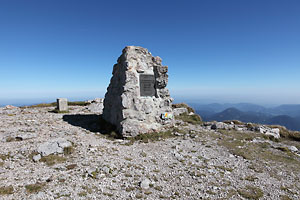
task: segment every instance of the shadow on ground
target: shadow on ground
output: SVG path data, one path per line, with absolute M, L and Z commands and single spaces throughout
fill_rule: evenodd
M 91 114 L 83 115 L 85 114 L 76 114 L 74 115 L 65 115 L 63 116 L 63 120 L 74 126 L 77 126 L 85 129 L 92 132 L 101 132 L 101 127 L 100 123 L 101 115 Z
M 115 126 L 103 120 L 102 115 L 92 114 L 76 114 L 72 115 L 65 115 L 63 116 L 63 120 L 72 125 L 80 127 L 92 132 L 97 132 L 112 138 L 123 138 L 122 135 L 118 134 Z

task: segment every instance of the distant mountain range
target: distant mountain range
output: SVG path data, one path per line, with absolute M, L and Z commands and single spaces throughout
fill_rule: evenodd
M 218 103 L 202 105 L 204 104 L 197 104 L 193 103 L 195 104 L 190 104 L 202 118 L 205 121 L 214 121 L 235 120 L 239 120 L 243 122 L 252 122 L 252 123 L 281 125 L 291 130 L 296 130 L 300 131 L 300 105 L 297 104 L 293 105 L 282 105 L 275 107 L 271 108 L 267 108 L 259 105 L 246 103 L 232 104 L 216 104 Z

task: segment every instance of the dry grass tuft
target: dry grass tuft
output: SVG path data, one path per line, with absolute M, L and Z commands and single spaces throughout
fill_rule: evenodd
M 240 195 L 245 198 L 248 199 L 253 199 L 255 200 L 260 198 L 263 197 L 263 192 L 260 188 L 249 185 L 248 184 L 245 188 L 241 189 L 238 190 L 239 195 Z
M 51 166 L 55 164 L 65 162 L 67 159 L 61 156 L 55 155 L 50 155 L 42 157 L 40 161 L 45 163 L 49 166 Z
M 231 124 L 232 121 L 235 125 L 244 125 L 245 123 L 238 120 L 224 120 L 226 121 L 222 121 L 227 124 Z
M 201 118 L 200 116 L 196 114 L 190 115 L 187 113 L 183 113 L 178 116 L 175 116 L 175 119 L 180 120 L 182 120 L 184 122 L 196 125 L 197 124 L 201 124 L 203 123 Z
M 64 155 L 69 155 L 73 153 L 74 153 L 75 150 L 73 146 L 69 146 L 71 147 L 65 147 L 63 150 Z
M 248 142 L 257 137 L 262 138 L 261 134 L 257 133 L 252 133 L 233 131 L 228 131 L 222 130 L 221 133 L 223 134 L 224 138 L 217 143 L 221 146 L 225 146 L 232 154 L 243 157 L 245 159 L 249 160 L 253 160 L 268 161 L 276 163 L 283 164 L 289 168 L 288 170 L 297 171 L 300 170 L 296 167 L 300 165 L 300 162 L 296 155 L 292 153 L 286 148 L 280 148 L 279 151 L 271 147 L 269 143 L 266 142 L 262 143 L 258 143 Z
M 278 128 L 280 131 L 280 136 L 283 138 L 289 139 L 291 140 L 300 141 L 300 132 L 298 131 L 291 131 L 287 129 L 286 128 L 286 127 L 278 125 L 268 125 L 268 127 L 273 128 Z
M 30 193 L 36 193 L 40 191 L 45 187 L 45 183 L 36 183 L 34 184 L 30 184 L 25 186 L 27 192 Z
M 5 187 L 0 187 L 0 195 L 6 195 L 13 194 L 14 193 L 14 189 L 13 186 L 3 186 Z
M 57 106 L 57 102 L 54 102 L 50 103 L 43 103 L 34 105 L 21 107 L 22 108 L 32 108 L 47 107 L 55 107 Z M 89 102 L 81 101 L 76 101 L 72 102 L 68 102 L 68 105 L 71 106 L 86 106 L 90 104 Z
M 132 145 L 133 143 L 138 141 L 146 143 L 155 141 L 159 141 L 163 139 L 172 138 L 170 137 L 175 137 L 174 133 L 173 135 L 173 130 L 167 130 L 169 131 L 161 132 L 156 132 L 144 134 L 141 134 L 131 138 L 128 138 L 128 139 L 130 142 L 125 145 Z

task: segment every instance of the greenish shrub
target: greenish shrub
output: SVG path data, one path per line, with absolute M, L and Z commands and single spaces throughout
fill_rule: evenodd
M 30 184 L 25 186 L 27 192 L 30 193 L 36 193 L 40 191 L 44 188 L 45 184 L 46 183 L 37 183 L 33 184 Z

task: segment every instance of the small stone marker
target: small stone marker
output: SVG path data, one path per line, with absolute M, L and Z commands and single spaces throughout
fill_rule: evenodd
M 61 112 L 62 111 L 68 111 L 68 102 L 66 98 L 58 98 L 57 101 L 57 110 Z
M 168 82 L 167 66 L 162 66 L 162 61 L 160 57 L 153 57 L 147 49 L 140 47 L 132 46 L 128 46 L 123 49 L 122 54 L 118 59 L 118 63 L 114 65 L 112 77 L 104 99 L 103 119 L 116 126 L 118 132 L 125 137 L 133 137 L 139 134 L 144 134 L 172 127 L 174 124 L 172 105 L 173 100 L 170 96 L 169 91 L 166 87 Z

